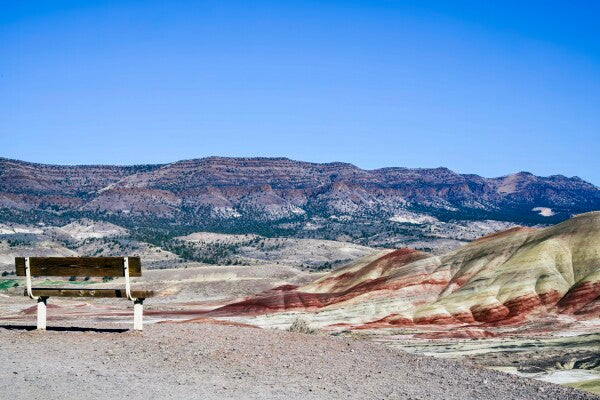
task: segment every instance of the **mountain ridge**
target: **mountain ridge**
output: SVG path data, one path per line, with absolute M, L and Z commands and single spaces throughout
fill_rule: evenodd
M 318 163 L 292 160 L 288 158 L 250 157 L 243 158 L 205 157 L 164 164 L 63 166 L 0 158 L 0 220 L 31 223 L 57 220 L 61 223 L 67 223 L 75 218 L 106 220 L 125 225 L 187 226 L 206 230 L 228 232 L 251 232 L 258 229 L 265 234 L 282 235 L 315 235 L 327 239 L 348 235 L 357 241 L 389 231 L 405 230 L 417 225 L 419 221 L 488 220 L 506 221 L 519 224 L 546 224 L 560 222 L 575 214 L 600 209 L 600 188 L 577 177 L 555 175 L 540 177 L 524 171 L 495 178 L 487 178 L 472 174 L 459 174 L 445 167 L 429 168 L 388 167 L 368 170 L 344 162 Z M 410 218 L 398 217 L 408 214 Z
M 477 177 L 487 179 L 501 179 L 513 175 L 528 175 L 548 179 L 557 178 L 581 181 L 594 186 L 594 184 L 576 175 L 570 177 L 562 174 L 554 174 L 545 176 L 537 175 L 531 172 L 522 170 L 504 175 L 492 177 L 484 177 L 480 175 L 472 173 L 459 173 L 445 166 L 431 167 L 409 167 L 391 166 L 368 169 L 369 168 L 363 168 L 351 163 L 341 161 L 321 162 L 317 162 L 297 160 L 287 157 L 265 157 L 261 156 L 251 157 L 238 157 L 210 156 L 186 159 L 171 162 L 161 163 L 118 164 L 55 164 L 49 163 L 28 161 L 7 157 L 0 156 L 0 164 L 10 162 L 35 166 L 46 167 L 71 168 L 86 168 L 98 167 L 130 169 L 131 168 L 158 168 L 180 163 L 191 162 L 214 161 L 227 160 L 250 161 L 285 161 L 313 165 L 338 166 L 346 166 L 367 172 L 379 172 L 399 170 L 409 170 L 424 171 L 441 170 L 465 177 Z

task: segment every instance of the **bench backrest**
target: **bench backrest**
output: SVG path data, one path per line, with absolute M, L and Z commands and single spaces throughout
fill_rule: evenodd
M 30 269 L 31 276 L 63 276 L 114 277 L 121 277 L 125 276 L 123 257 L 29 257 Z M 141 263 L 139 257 L 127 257 L 129 266 L 129 277 L 137 277 L 141 276 Z M 15 257 L 16 273 L 19 276 L 25 276 L 25 257 Z

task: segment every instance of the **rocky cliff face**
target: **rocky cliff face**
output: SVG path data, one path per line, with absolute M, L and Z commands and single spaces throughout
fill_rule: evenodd
M 443 220 L 478 220 L 489 219 L 528 223 L 547 223 L 561 221 L 576 213 L 600 209 L 600 189 L 576 177 L 570 178 L 562 176 L 539 177 L 523 172 L 499 178 L 483 178 L 479 176 L 458 174 L 445 168 L 427 169 L 389 168 L 374 170 L 363 170 L 350 164 L 338 163 L 320 164 L 294 161 L 282 158 L 220 158 L 212 157 L 160 165 L 126 166 L 55 166 L 0 159 L 0 209 L 4 210 L 3 219 L 15 214 L 29 220 L 74 215 L 94 218 L 107 217 L 119 220 L 157 221 L 228 230 L 244 230 L 254 223 L 294 231 L 303 230 L 310 221 L 323 229 L 336 229 L 337 233 L 348 233 L 340 228 L 348 224 L 370 226 L 375 222 L 390 226 L 389 221 L 408 212 L 418 217 L 435 218 Z

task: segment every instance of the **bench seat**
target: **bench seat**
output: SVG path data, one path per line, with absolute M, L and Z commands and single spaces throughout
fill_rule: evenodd
M 97 289 L 61 288 L 34 288 L 32 290 L 32 295 L 40 297 L 82 297 L 105 298 L 127 298 L 126 291 L 123 289 Z M 131 290 L 131 296 L 139 299 L 143 299 L 153 297 L 154 293 L 152 290 Z M 27 297 L 27 291 L 25 288 L 24 293 Z
M 84 298 L 119 298 L 133 301 L 133 314 L 134 320 L 133 329 L 141 331 L 143 327 L 143 302 L 154 295 L 153 290 L 131 290 L 130 277 L 138 277 L 142 275 L 140 257 L 15 257 L 15 267 L 17 276 L 24 276 L 26 281 L 26 288 L 23 294 L 37 301 L 37 329 L 46 330 L 47 301 L 52 297 Z M 104 277 L 124 277 L 124 288 L 120 289 L 94 288 L 83 288 L 75 286 L 65 287 L 33 287 L 31 278 L 40 276 L 53 277 Z M 64 285 L 68 285 L 65 281 Z

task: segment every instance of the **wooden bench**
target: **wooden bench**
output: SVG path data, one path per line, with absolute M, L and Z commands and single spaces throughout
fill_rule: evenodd
M 130 277 L 141 277 L 141 263 L 139 257 L 16 257 L 15 262 L 17 276 L 26 276 L 26 287 L 24 295 L 37 300 L 37 329 L 46 330 L 46 306 L 48 297 L 81 297 L 104 298 L 123 298 L 134 302 L 134 330 L 143 330 L 143 303 L 145 299 L 153 296 L 153 292 L 146 290 L 132 290 L 130 284 Z M 37 276 L 60 277 L 74 276 L 87 277 L 125 277 L 125 288 L 107 289 L 76 288 L 32 287 L 32 278 Z

